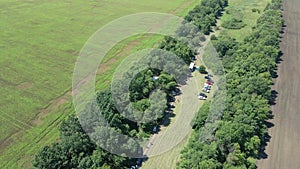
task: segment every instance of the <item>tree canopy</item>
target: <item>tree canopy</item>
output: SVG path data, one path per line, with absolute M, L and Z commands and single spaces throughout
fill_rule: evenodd
M 267 133 L 267 127 L 265 122 L 269 117 L 269 101 L 271 94 L 272 75 L 274 74 L 276 64 L 279 54 L 280 32 L 283 26 L 282 11 L 282 0 L 274 0 L 267 6 L 262 15 L 257 21 L 257 25 L 254 27 L 252 32 L 243 42 L 239 43 L 227 36 L 222 35 L 215 39 L 213 43 L 224 65 L 226 73 L 226 83 L 227 90 L 226 107 L 222 119 L 219 123 L 213 139 L 201 142 L 200 135 L 208 113 L 207 104 L 201 108 L 193 124 L 194 132 L 188 144 L 181 153 L 181 160 L 179 164 L 179 168 L 225 168 L 227 169 L 256 168 L 256 160 L 259 156 L 259 151 Z

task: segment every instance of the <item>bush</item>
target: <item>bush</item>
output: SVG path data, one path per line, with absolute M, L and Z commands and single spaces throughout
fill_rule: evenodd
M 204 42 L 206 39 L 207 38 L 203 35 L 202 34 L 199 38 L 201 42 Z
M 258 10 L 260 9 L 254 8 L 253 7 L 252 12 L 256 12 L 260 13 L 262 11 Z
M 217 40 L 217 37 L 214 35 L 212 35 L 211 38 L 211 40 Z
M 229 29 L 240 29 L 246 26 L 246 24 L 242 22 L 244 21 L 240 20 L 242 19 L 232 18 L 231 19 L 224 21 L 222 24 L 223 27 Z
M 199 68 L 199 72 L 202 74 L 207 74 L 206 67 L 203 65 L 202 64 Z

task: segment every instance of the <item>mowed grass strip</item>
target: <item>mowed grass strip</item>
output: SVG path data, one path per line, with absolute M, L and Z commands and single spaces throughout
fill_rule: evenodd
M 102 26 L 114 19 L 128 14 L 140 12 L 162 12 L 177 13 L 182 16 L 197 3 L 197 1 L 179 0 L 172 1 L 146 0 L 131 1 L 127 0 L 103 1 L 83 2 L 76 0 L 71 2 L 65 2 L 57 1 L 53 2 L 43 1 L 38 2 L 18 1 L 0 2 L 0 9 L 2 13 L 0 32 L 0 63 L 1 67 L 0 80 L 1 87 L 0 92 L 4 95 L 0 101 L 1 118 L 0 119 L 1 131 L 0 135 L 1 147 L 0 168 L 29 168 L 32 159 L 35 153 L 42 147 L 56 141 L 59 135 L 58 131 L 58 127 L 61 121 L 67 116 L 74 111 L 71 98 L 72 97 L 68 97 L 53 110 L 51 104 L 62 96 L 70 91 L 72 80 L 72 73 L 77 56 L 81 48 L 90 35 Z M 116 51 L 123 51 L 122 43 L 126 44 L 131 41 L 135 41 L 133 46 L 124 55 L 128 54 L 140 49 L 151 47 L 163 37 L 158 36 L 154 36 L 145 41 L 144 37 L 137 36 L 121 43 L 120 49 L 115 48 Z M 98 76 L 97 81 L 96 88 L 101 90 L 107 88 L 114 69 L 121 62 L 121 58 L 111 62 L 109 71 Z M 113 52 L 109 57 L 113 58 L 117 52 Z M 186 7 L 178 9 L 180 5 L 185 5 Z M 38 111 L 47 113 L 40 115 Z M 36 124 L 37 116 L 39 120 Z M 139 38 L 143 39 L 139 42 Z
M 241 42 L 242 40 L 252 32 L 252 27 L 257 24 L 256 23 L 257 20 L 261 15 L 268 2 L 271 2 L 271 0 L 229 0 L 229 6 L 225 9 L 231 11 L 230 9 L 238 10 L 239 12 L 238 16 L 239 15 L 241 15 L 243 21 L 246 25 L 246 26 L 240 29 L 224 29 L 224 33 L 236 39 Z M 221 23 L 232 18 L 234 14 L 227 14 L 225 11 L 224 14 L 221 18 Z M 257 9 L 261 12 L 253 12 L 252 9 Z

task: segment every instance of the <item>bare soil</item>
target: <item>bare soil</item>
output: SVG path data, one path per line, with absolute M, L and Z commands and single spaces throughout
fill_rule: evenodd
M 278 77 L 275 81 L 275 84 L 272 89 L 278 92 L 275 106 L 271 107 L 274 117 L 270 122 L 275 125 L 269 129 L 270 140 L 267 144 L 265 152 L 265 157 L 257 162 L 259 169 L 300 169 L 300 131 L 299 133 L 300 125 L 300 72 L 300 43 L 299 39 L 300 35 L 300 0 L 284 0 L 284 15 L 285 23 L 287 26 L 284 31 L 281 45 L 281 49 L 283 54 L 281 63 L 278 66 Z

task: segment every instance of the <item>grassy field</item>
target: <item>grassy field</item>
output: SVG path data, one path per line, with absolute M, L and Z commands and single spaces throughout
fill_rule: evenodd
M 188 143 L 188 140 L 191 134 L 190 132 L 188 135 L 181 143 L 177 145 L 169 151 L 159 155 L 151 158 L 143 164 L 142 169 L 172 169 L 176 168 L 176 166 L 180 159 L 180 152 L 181 152 L 183 147 Z
M 173 13 L 182 16 L 200 1 L 177 0 L 173 1 L 145 0 L 128 1 L 130 0 L 98 1 L 85 2 L 76 0 L 71 2 L 59 1 L 50 2 L 46 1 L 14 1 L 0 2 L 1 19 L 0 26 L 0 63 L 1 67 L 0 80 L 2 97 L 0 103 L 1 114 L 0 119 L 0 150 L 1 154 L 0 161 L 0 168 L 28 168 L 34 154 L 43 146 L 57 140 L 59 134 L 57 128 L 62 119 L 74 111 L 70 94 L 72 73 L 77 56 L 81 48 L 90 35 L 102 26 L 118 17 L 133 13 L 152 11 Z M 136 36 L 124 41 L 111 51 L 104 63 L 108 66 L 107 72 L 99 72 L 96 89 L 104 89 L 108 87 L 113 71 L 126 55 L 142 48 L 149 48 L 162 38 L 158 36 Z
M 232 18 L 233 17 L 237 15 L 242 18 L 244 24 L 245 22 L 246 26 L 240 29 L 235 30 L 233 29 L 225 29 L 223 33 L 226 33 L 232 37 L 238 39 L 236 40 L 241 41 L 248 35 L 249 35 L 252 30 L 252 26 L 256 25 L 256 21 L 259 17 L 263 11 L 265 7 L 268 2 L 271 2 L 271 0 L 229 0 L 229 7 L 226 8 L 227 11 L 232 11 L 232 12 L 228 14 L 225 12 L 221 19 L 221 23 Z M 260 10 L 260 14 L 259 12 L 252 12 L 252 9 L 256 9 Z

